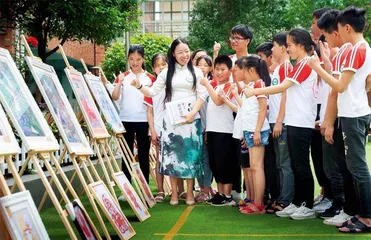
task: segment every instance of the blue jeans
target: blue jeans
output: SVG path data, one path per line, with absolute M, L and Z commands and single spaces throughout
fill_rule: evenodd
M 278 138 L 273 138 L 273 143 L 275 151 L 276 161 L 276 166 L 278 170 L 279 176 L 279 182 L 280 194 L 278 199 L 277 199 L 279 203 L 282 203 L 288 206 L 292 201 L 294 197 L 294 177 L 293 172 L 291 166 L 291 161 L 289 155 L 287 137 L 287 128 L 283 123 L 281 136 Z M 275 124 L 271 122 L 270 126 L 273 132 Z
M 250 148 L 255 146 L 254 141 L 254 132 L 244 131 L 243 130 L 243 134 L 244 138 L 247 148 Z M 269 136 L 270 130 L 260 131 L 261 138 L 261 142 L 260 145 L 263 146 L 264 146 L 268 145 L 269 141 Z
M 203 144 L 203 150 L 202 154 L 203 164 L 203 175 L 199 178 L 197 178 L 198 182 L 198 184 L 203 186 L 206 187 L 210 187 L 212 182 L 212 173 L 210 167 L 209 159 L 208 150 L 207 144 Z
M 345 149 L 345 153 L 347 166 L 349 170 L 353 177 L 356 191 L 359 196 L 359 202 L 360 206 L 359 213 L 360 216 L 366 218 L 371 218 L 371 177 L 367 163 L 366 158 L 366 150 L 365 152 L 366 139 L 370 125 L 371 115 L 368 115 L 360 117 L 354 118 L 340 117 L 340 122 L 342 129 Z

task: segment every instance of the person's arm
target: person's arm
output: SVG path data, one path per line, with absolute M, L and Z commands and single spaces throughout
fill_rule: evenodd
M 273 129 L 273 137 L 277 138 L 281 136 L 282 132 L 283 124 L 283 120 L 285 115 L 286 107 L 287 92 L 286 91 L 282 93 L 282 97 L 281 99 L 280 106 L 278 114 L 275 125 Z
M 366 80 L 366 92 L 368 93 L 371 89 L 371 74 L 369 74 Z
M 147 117 L 149 128 L 151 135 L 151 141 L 153 144 L 157 144 L 157 134 L 154 127 L 154 116 L 153 107 L 147 106 Z
M 225 96 L 224 91 L 219 91 L 218 94 L 219 99 L 223 101 L 233 112 L 237 112 L 238 108 L 235 104 L 234 104 Z
M 213 52 L 213 62 L 214 62 L 219 53 L 219 52 L 221 48 L 221 44 L 215 41 L 214 43 Z
M 261 134 L 260 136 L 261 129 L 263 125 L 267 115 L 267 101 L 266 97 L 260 97 L 257 99 L 259 103 L 259 110 L 258 117 L 254 134 L 254 145 L 259 146 L 261 143 Z
M 138 79 L 133 79 L 130 84 L 135 87 L 144 95 L 149 97 L 153 97 L 160 93 L 163 89 L 164 88 L 166 83 L 166 79 L 167 71 L 163 70 L 157 78 L 156 80 L 151 87 L 146 86 L 142 85 Z
M 281 84 L 264 88 L 256 88 L 254 89 L 250 88 L 246 88 L 244 89 L 244 93 L 247 98 L 252 96 L 255 95 L 270 95 L 279 93 L 283 93 L 285 91 L 290 87 L 294 85 L 295 83 L 287 79 L 285 79 Z
M 218 106 L 220 106 L 224 104 L 224 102 L 220 99 L 219 98 L 217 93 L 214 89 L 212 85 L 211 86 L 210 81 L 205 78 L 203 78 L 200 80 L 200 84 L 203 85 L 206 89 L 210 97 L 214 103 Z
M 185 123 L 190 123 L 194 121 L 194 118 L 197 113 L 201 110 L 202 106 L 204 103 L 204 98 L 203 100 L 200 96 L 199 98 L 197 98 L 196 102 L 191 112 L 188 113 L 183 116 L 185 119 Z
M 113 90 L 112 94 L 112 98 L 115 102 L 116 101 L 120 98 L 121 86 L 123 85 L 124 77 L 125 77 L 123 73 L 120 73 L 118 77 L 118 81 L 116 85 Z

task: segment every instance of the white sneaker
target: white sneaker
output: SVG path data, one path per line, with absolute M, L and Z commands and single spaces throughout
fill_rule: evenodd
M 323 195 L 321 194 L 320 194 L 316 196 L 313 201 L 314 202 L 313 206 L 315 206 L 319 204 L 322 200 L 323 199 Z
M 335 225 L 342 224 L 344 222 L 345 222 L 351 218 L 353 217 L 347 214 L 342 210 L 341 210 L 340 214 L 337 215 L 332 218 L 324 220 L 323 223 L 327 225 L 332 225 L 337 226 Z
M 237 192 L 234 190 L 233 189 L 231 193 L 234 201 L 237 202 L 240 200 L 242 200 L 242 198 L 241 194 Z
M 323 198 L 320 203 L 313 207 L 313 210 L 318 213 L 322 213 L 332 206 L 332 205 L 331 201 L 327 198 Z
M 122 194 L 119 198 L 118 196 L 118 200 L 124 202 L 128 201 L 127 200 Z
M 302 206 L 297 209 L 294 213 L 290 215 L 290 219 L 291 218 L 295 220 L 299 220 L 310 219 L 315 218 L 315 211 L 312 209 L 307 208 L 305 205 L 305 203 L 303 203 Z
M 298 208 L 297 206 L 291 203 L 289 204 L 291 205 L 289 205 L 281 211 L 277 211 L 276 214 L 277 216 L 282 217 L 288 217 L 295 212 Z

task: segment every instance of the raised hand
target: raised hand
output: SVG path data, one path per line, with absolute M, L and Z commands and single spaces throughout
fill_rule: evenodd
M 319 43 L 320 51 L 322 59 L 330 59 L 331 50 L 327 42 L 324 42 L 320 41 Z
M 243 90 L 243 91 L 246 97 L 248 98 L 254 95 L 254 92 L 252 88 L 248 88 L 248 87 Z
M 315 50 L 313 56 L 311 56 L 308 62 L 309 67 L 310 67 L 314 70 L 321 68 L 320 63 L 320 61 L 318 56 Z
M 218 53 L 219 52 L 221 48 L 221 44 L 215 41 L 214 43 L 213 50 L 213 51 Z
M 140 88 L 141 85 L 139 79 L 136 78 L 132 80 L 130 84 L 132 86 L 138 88 Z
M 218 94 L 219 99 L 223 101 L 224 103 L 226 101 L 226 97 L 224 91 L 221 89 L 220 89 L 217 94 Z
M 237 96 L 238 94 L 238 88 L 236 84 L 232 84 L 230 88 L 230 90 L 233 96 Z
M 201 85 L 206 86 L 208 84 L 209 80 L 207 78 L 203 77 L 202 79 L 201 77 L 200 83 Z

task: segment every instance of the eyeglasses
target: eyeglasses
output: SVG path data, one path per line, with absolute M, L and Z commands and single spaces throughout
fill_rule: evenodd
M 238 42 L 243 40 L 247 40 L 245 38 L 235 37 L 231 37 L 233 36 L 229 37 L 229 40 L 232 41 Z

